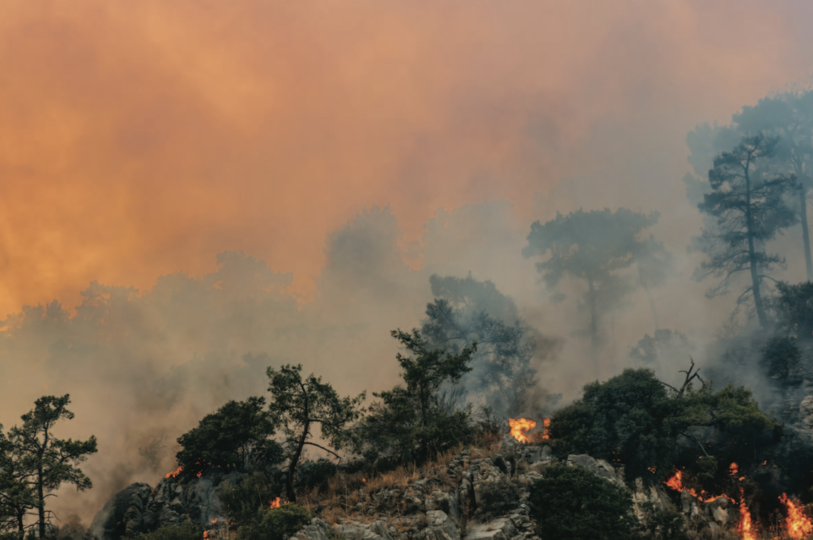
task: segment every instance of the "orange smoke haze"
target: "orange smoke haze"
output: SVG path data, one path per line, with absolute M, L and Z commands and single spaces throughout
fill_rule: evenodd
M 215 253 L 238 249 L 268 261 L 273 271 L 294 273 L 293 290 L 307 297 L 325 259 L 325 238 L 365 207 L 390 205 L 405 235 L 404 246 L 420 239 L 423 225 L 437 209 L 503 198 L 513 201 L 516 213 L 536 219 L 553 208 L 544 195 L 564 178 L 605 168 L 619 175 L 635 152 L 664 152 L 678 169 L 685 163 L 684 137 L 697 121 L 727 120 L 734 110 L 809 74 L 812 45 L 801 27 L 803 2 L 659 2 L 626 0 L 610 2 L 375 1 L 265 1 L 142 0 L 135 2 L 32 0 L 0 3 L 0 196 L 0 316 L 56 298 L 73 307 L 90 281 L 148 288 L 159 275 L 179 271 L 199 276 L 214 269 Z

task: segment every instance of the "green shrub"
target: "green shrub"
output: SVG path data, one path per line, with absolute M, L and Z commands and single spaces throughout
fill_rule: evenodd
M 237 540 L 285 540 L 297 532 L 305 525 L 309 523 L 311 518 L 309 512 L 304 508 L 295 504 L 286 504 L 278 508 L 260 510 L 253 521 L 249 524 L 239 528 Z
M 201 540 L 203 533 L 203 527 L 191 521 L 186 521 L 179 525 L 165 525 L 150 533 L 138 535 L 137 540 Z
M 223 509 L 230 520 L 241 526 L 254 520 L 260 510 L 269 507 L 271 501 L 280 495 L 282 487 L 275 482 L 271 474 L 260 470 L 255 470 L 241 478 L 240 482 L 235 485 L 224 483 L 218 488 L 218 496 Z
M 520 490 L 516 483 L 507 478 L 501 476 L 498 480 L 490 482 L 485 482 L 479 485 L 478 507 L 476 511 L 476 516 L 485 520 L 505 514 L 518 506 L 520 494 Z
M 531 515 L 538 527 L 540 536 L 548 540 L 630 540 L 637 521 L 632 514 L 632 500 L 630 494 L 624 489 L 583 469 L 559 465 L 547 467 L 544 479 L 538 480 L 533 484 L 530 497 Z

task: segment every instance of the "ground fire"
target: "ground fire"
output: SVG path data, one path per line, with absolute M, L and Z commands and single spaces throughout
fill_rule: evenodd
M 740 500 L 739 507 L 740 519 L 737 527 L 737 531 L 741 536 L 741 540 L 756 540 L 755 532 L 753 528 L 752 520 L 750 512 L 744 499 L 744 493 L 742 489 L 740 489 Z
M 785 520 L 785 527 L 790 538 L 794 540 L 802 540 L 809 537 L 813 531 L 813 522 L 809 517 L 805 515 L 802 506 L 788 498 L 784 492 L 779 498 L 780 502 L 785 505 L 787 512 L 787 516 Z
M 509 419 L 510 434 L 518 441 L 524 443 L 530 442 L 530 440 L 526 433 L 537 425 L 535 421 L 525 418 L 513 419 Z
M 739 501 L 735 501 L 732 497 L 724 494 L 713 496 L 707 496 L 706 492 L 701 490 L 699 494 L 693 489 L 685 487 L 683 483 L 683 472 L 679 470 L 664 483 L 670 488 L 676 491 L 685 492 L 705 503 L 710 503 L 722 497 L 738 505 L 739 515 L 737 530 L 741 540 L 756 540 L 757 534 L 744 494 L 744 490 L 740 488 Z M 786 507 L 787 514 L 783 526 L 788 538 L 795 540 L 803 540 L 809 537 L 813 532 L 813 520 L 805 514 L 802 506 L 789 498 L 784 492 L 779 498 L 780 502 Z M 739 470 L 737 463 L 732 463 L 729 467 L 729 471 L 732 476 L 738 476 Z M 737 479 L 741 481 L 745 478 L 741 476 Z

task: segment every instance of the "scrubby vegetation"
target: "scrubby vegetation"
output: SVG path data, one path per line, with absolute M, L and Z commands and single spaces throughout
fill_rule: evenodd
M 532 514 L 538 525 L 540 537 L 552 540 L 630 540 L 636 521 L 632 513 L 633 503 L 629 493 L 625 490 L 580 468 L 556 465 L 546 469 L 544 478 L 534 483 L 530 499 Z

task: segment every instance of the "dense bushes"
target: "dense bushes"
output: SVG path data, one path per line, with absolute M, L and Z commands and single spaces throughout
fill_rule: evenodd
M 655 377 L 652 371 L 644 369 L 633 370 L 629 369 L 603 383 L 593 382 L 584 386 L 584 397 L 554 414 L 550 426 L 551 437 L 557 441 L 556 451 L 561 456 L 584 453 L 609 461 L 621 461 L 626 467 L 628 479 L 639 477 L 648 478 L 647 469 L 651 467 L 668 470 L 672 463 L 673 451 L 676 436 L 673 423 L 668 421 L 676 415 L 675 404 L 668 396 L 665 388 Z
M 555 465 L 546 469 L 544 478 L 536 481 L 532 486 L 530 499 L 531 516 L 537 524 L 539 535 L 547 540 L 630 540 L 636 521 L 632 513 L 633 503 L 630 494 L 625 490 L 583 469 L 559 465 Z
M 582 453 L 624 465 L 628 482 L 641 477 L 646 484 L 662 480 L 673 471 L 679 457 L 675 449 L 686 448 L 680 466 L 693 467 L 698 456 L 712 452 L 700 440 L 714 439 L 720 441 L 712 448 L 720 466 L 719 475 L 727 475 L 727 465 L 734 460 L 744 468 L 759 461 L 761 448 L 773 441 L 777 425 L 761 411 L 748 390 L 730 386 L 715 392 L 709 383 L 694 391 L 688 381 L 679 389 L 668 389 L 647 369 L 627 370 L 603 383 L 595 382 L 585 385 L 583 398 L 556 412 L 551 419 L 550 434 L 555 441 L 555 451 L 560 456 Z

